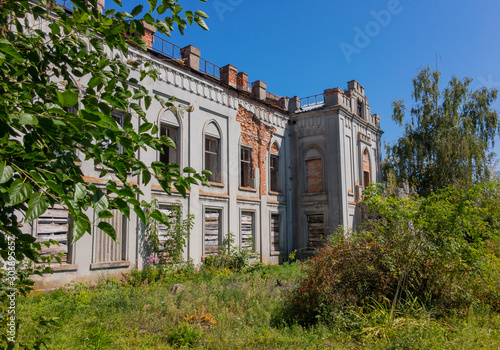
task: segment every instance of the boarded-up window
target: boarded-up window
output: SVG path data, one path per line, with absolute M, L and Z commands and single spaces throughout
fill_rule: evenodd
M 252 150 L 248 148 L 242 147 L 240 151 L 241 155 L 240 160 L 240 185 L 243 187 L 254 187 L 253 177 L 252 156 Z
M 241 247 L 244 248 L 253 249 L 254 237 L 254 212 L 242 212 L 241 217 Z
M 117 210 L 112 210 L 114 217 L 107 219 L 99 219 L 98 222 L 103 221 L 109 223 L 115 230 L 118 241 L 118 243 L 112 240 L 110 236 L 96 226 L 93 235 L 93 263 L 98 263 L 120 261 L 126 261 L 126 234 L 125 236 L 127 219 Z
M 280 240 L 281 242 L 281 215 L 277 214 L 271 214 L 271 251 L 274 252 L 278 252 L 282 250 L 281 247 Z
M 219 247 L 221 243 L 221 210 L 212 210 L 206 209 L 204 217 L 204 253 L 205 255 L 218 253 Z
M 179 128 L 175 126 L 169 125 L 165 123 L 161 123 L 160 128 L 160 136 L 166 136 L 172 139 L 176 146 L 176 148 L 169 147 L 164 145 L 163 148 L 163 153 L 160 152 L 160 161 L 165 164 L 174 163 L 178 163 L 179 161 L 180 148 L 179 137 Z
M 178 219 L 175 212 L 175 208 L 169 205 L 160 204 L 158 210 L 167 215 L 169 218 L 170 227 L 164 224 L 160 223 L 158 227 L 158 237 L 160 249 L 162 251 L 165 246 L 165 244 L 173 239 L 175 234 L 175 225 Z
M 70 262 L 68 257 L 69 251 L 69 212 L 60 205 L 53 206 L 55 207 L 50 208 L 35 221 L 33 227 L 34 234 L 38 242 L 47 242 L 51 240 L 58 242 L 59 245 L 52 244 L 49 248 L 42 244 L 42 255 L 49 255 L 51 254 L 60 256 L 62 252 L 61 260 L 63 263 Z
M 317 214 L 315 215 L 308 215 L 307 218 L 308 240 L 309 246 L 313 248 L 320 247 L 324 244 L 325 237 L 325 233 L 324 214 Z
M 311 193 L 318 192 L 323 192 L 323 178 L 322 163 L 322 159 L 310 159 L 306 160 L 307 186 L 307 192 Z
M 280 191 L 279 190 L 279 157 L 276 155 L 271 155 L 270 160 L 270 179 L 271 183 L 270 184 L 270 190 L 276 192 Z

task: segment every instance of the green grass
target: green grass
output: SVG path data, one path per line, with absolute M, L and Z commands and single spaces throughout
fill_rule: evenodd
M 279 316 L 284 295 L 292 290 L 292 286 L 301 275 L 299 263 L 281 266 L 259 266 L 237 274 L 227 270 L 204 271 L 173 274 L 162 281 L 147 285 L 122 285 L 109 281 L 96 288 L 88 288 L 82 285 L 66 290 L 62 289 L 44 294 L 38 293 L 19 300 L 17 313 L 20 317 L 19 340 L 29 345 L 46 332 L 48 349 L 168 349 L 182 348 L 215 349 L 467 349 L 500 349 L 500 314 L 472 309 L 462 315 L 435 320 L 428 313 L 413 304 L 406 313 L 398 313 L 391 319 L 383 306 L 369 310 L 346 313 L 346 324 L 322 325 L 306 328 L 295 325 L 274 327 Z M 38 326 L 37 321 L 42 317 L 56 318 L 57 325 Z M 176 283 L 183 283 L 186 289 L 170 295 L 171 287 Z M 277 286 L 277 278 L 290 285 L 283 287 Z

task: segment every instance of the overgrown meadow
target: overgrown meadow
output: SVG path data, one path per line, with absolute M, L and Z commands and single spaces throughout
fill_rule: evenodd
M 335 231 L 311 259 L 302 262 L 294 261 L 295 251 L 282 266 L 248 265 L 255 255 L 234 245 L 234 236 L 230 233 L 225 246 L 199 266 L 173 259 L 176 255 L 151 255 L 144 270 L 134 270 L 121 281 L 104 279 L 96 286 L 75 284 L 47 293 L 34 292 L 18 299 L 19 337 L 15 347 L 59 349 L 158 349 L 181 348 L 216 349 L 336 349 L 500 349 L 500 214 L 499 209 L 500 183 L 493 182 L 464 191 L 448 188 L 424 197 L 412 195 L 405 199 L 373 186 L 364 192 L 365 219 L 357 232 Z
M 327 348 L 350 349 L 498 349 L 500 345 L 500 315 L 479 306 L 470 308 L 461 313 L 437 318 L 416 302 L 407 305 L 391 318 L 387 305 L 381 304 L 354 312 L 346 312 L 342 317 L 344 324 L 337 323 L 333 325 L 321 322 L 307 326 L 282 322 L 283 301 L 289 293 L 294 293 L 294 286 L 304 276 L 300 262 L 278 266 L 256 266 L 237 273 L 227 269 L 203 269 L 196 271 L 189 267 L 170 272 L 160 281 L 150 283 L 138 276 L 123 284 L 113 280 L 102 281 L 100 285 L 92 288 L 77 284 L 68 289 L 61 289 L 48 293 L 36 293 L 20 300 L 18 313 L 21 317 L 20 340 L 28 346 L 44 338 L 48 349 L 164 349 L 187 348 L 210 349 L 322 349 Z M 37 324 L 41 318 L 52 319 L 44 328 Z M 184 287 L 173 293 L 171 288 L 180 282 Z

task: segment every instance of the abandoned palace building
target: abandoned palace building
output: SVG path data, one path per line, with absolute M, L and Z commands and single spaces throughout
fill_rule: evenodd
M 143 85 L 153 94 L 166 98 L 175 95 L 178 104 L 194 107 L 192 111 L 181 116 L 164 109 L 154 98 L 148 113 L 149 122 L 158 124 L 160 134 L 170 136 L 178 147 L 163 153 L 141 150 L 140 158 L 147 163 L 155 161 L 176 162 L 183 167 L 189 166 L 199 171 L 206 169 L 211 170 L 210 186 L 194 186 L 185 199 L 179 194 L 167 195 L 154 180 L 143 191 L 146 202 L 156 198 L 161 209 L 167 213 L 172 206 L 181 205 L 184 217 L 189 213 L 194 214 L 194 225 L 190 232 L 184 256 L 199 264 L 204 256 L 215 253 L 229 231 L 234 234 L 236 243 L 244 247 L 251 244 L 263 263 L 277 264 L 295 250 L 299 256 L 311 255 L 313 247 L 319 245 L 324 237 L 340 226 L 354 228 L 360 219 L 358 207 L 362 190 L 368 183 L 380 181 L 381 143 L 380 116 L 371 114 L 364 87 L 354 80 L 347 83 L 347 87 L 327 89 L 322 94 L 305 98 L 277 96 L 267 91 L 267 84 L 260 80 L 249 83 L 247 74 L 230 64 L 219 67 L 203 59 L 195 46 L 180 48 L 156 35 L 153 28 L 148 28 L 145 38 L 149 46 L 148 53 L 132 46 L 125 61 L 143 62 L 150 61 L 160 73 L 158 81 L 144 80 Z M 60 243 L 59 247 L 51 247 L 51 252 L 64 252 L 63 265 L 53 264 L 55 273 L 37 281 L 38 288 L 49 288 L 72 281 L 89 281 L 108 276 L 119 275 L 137 266 L 139 270 L 147 256 L 145 228 L 134 212 L 128 221 L 117 211 L 113 219 L 107 219 L 119 235 L 119 244 L 114 242 L 94 225 L 93 232 L 71 245 L 68 212 L 58 207 L 50 209 L 27 229 L 40 240 L 54 239 Z M 87 181 L 101 184 L 98 167 L 90 161 L 83 161 L 81 166 Z M 87 81 L 83 78 L 76 81 L 81 91 L 85 91 Z M 160 236 L 169 234 L 160 226 Z M 115 119 L 122 119 L 120 112 L 116 112 Z M 138 76 L 140 71 L 132 69 L 132 74 Z

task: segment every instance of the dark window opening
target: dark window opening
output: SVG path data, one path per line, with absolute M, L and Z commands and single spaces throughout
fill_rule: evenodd
M 366 171 L 364 171 L 364 188 L 366 188 L 370 183 L 370 173 Z
M 270 186 L 270 190 L 276 192 L 278 192 L 280 188 L 279 187 L 279 157 L 274 155 L 271 155 L 270 160 L 270 182 L 271 180 Z
M 369 154 L 367 149 L 365 149 L 363 153 L 362 162 L 363 160 L 363 188 L 366 188 L 369 184 L 371 182 L 371 178 L 370 173 L 371 173 L 370 164 Z
M 253 178 L 252 160 L 251 149 L 245 148 L 241 148 L 240 169 L 241 172 L 240 177 L 240 185 L 243 187 L 254 187 Z
M 167 124 L 161 123 L 160 130 L 160 136 L 166 136 L 172 139 L 174 143 L 175 143 L 177 147 L 175 149 L 164 145 L 163 148 L 163 153 L 160 153 L 160 162 L 165 164 L 174 163 L 179 164 L 179 156 L 180 152 L 179 147 L 178 132 L 179 128 Z
M 112 117 L 120 127 L 123 127 L 124 122 L 124 118 L 123 114 L 119 113 L 112 113 Z M 112 140 L 107 137 L 104 137 L 103 141 L 101 143 L 103 149 L 105 150 L 110 147 L 111 143 L 112 145 Z M 122 145 L 118 145 L 119 153 L 124 153 L 124 149 Z M 109 132 L 113 132 L 110 129 Z
M 220 164 L 219 160 L 220 148 L 220 140 L 212 137 L 206 136 L 205 139 L 205 169 L 210 171 L 213 174 L 210 176 L 208 176 L 209 181 L 217 182 L 221 182 L 220 173 Z

